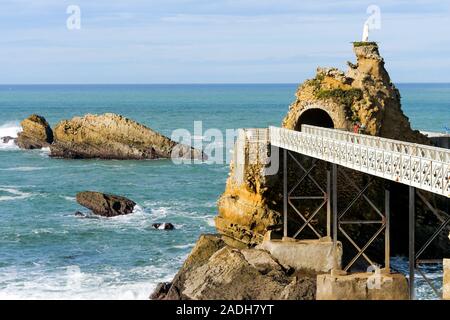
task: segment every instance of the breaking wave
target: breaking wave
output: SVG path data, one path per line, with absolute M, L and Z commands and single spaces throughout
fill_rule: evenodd
M 11 188 L 6 188 L 0 187 L 0 201 L 7 201 L 23 199 L 31 197 L 32 195 L 31 193 L 23 192 L 17 189 Z
M 2 137 L 8 137 L 17 138 L 18 134 L 21 130 L 21 126 L 20 126 L 19 122 L 8 122 L 0 126 L 0 140 Z M 12 139 L 6 143 L 2 143 L 4 142 L 1 140 L 0 141 L 0 150 L 5 150 L 18 149 L 18 148 Z

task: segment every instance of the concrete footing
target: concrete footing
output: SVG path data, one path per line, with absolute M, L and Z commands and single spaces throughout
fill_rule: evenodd
M 335 248 L 330 238 L 326 238 L 315 240 L 298 240 L 290 238 L 276 239 L 271 238 L 270 232 L 268 232 L 264 238 L 263 242 L 257 248 L 267 251 L 283 265 L 299 270 L 316 273 L 328 273 L 333 269 L 341 267 L 342 251 L 342 246 L 339 242 Z
M 399 274 L 367 273 L 354 273 L 356 274 L 343 275 L 329 274 L 317 276 L 317 288 L 316 299 L 319 300 L 409 300 L 409 293 L 407 280 L 404 275 Z
M 450 300 L 450 259 L 444 259 L 443 262 L 444 273 L 443 278 L 443 299 L 448 300 Z

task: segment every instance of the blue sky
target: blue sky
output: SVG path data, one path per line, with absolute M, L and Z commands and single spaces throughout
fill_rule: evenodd
M 354 60 L 350 42 L 361 38 L 363 25 L 368 16 L 366 10 L 369 4 L 379 5 L 381 12 L 381 29 L 371 32 L 371 39 L 379 42 L 388 69 L 394 82 L 450 82 L 450 1 L 424 0 L 375 1 L 353 0 L 313 0 L 309 1 L 293 0 L 105 0 L 0 0 L 0 84 L 43 83 L 298 83 L 314 75 L 317 66 L 334 66 L 346 69 L 345 62 Z M 67 6 L 73 4 L 81 7 L 81 30 L 71 31 L 66 29 Z

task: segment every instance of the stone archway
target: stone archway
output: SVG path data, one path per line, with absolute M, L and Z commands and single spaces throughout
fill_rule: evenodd
M 297 122 L 295 126 L 295 130 L 300 131 L 301 129 L 301 125 L 305 124 L 310 125 L 328 128 L 335 128 L 333 120 L 330 116 L 325 110 L 318 108 L 312 108 L 304 111 L 299 117 Z

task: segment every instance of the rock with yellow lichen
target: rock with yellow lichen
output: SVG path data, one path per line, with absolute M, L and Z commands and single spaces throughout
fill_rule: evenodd
M 318 68 L 316 78 L 305 81 L 298 89 L 294 103 L 290 106 L 289 111 L 283 121 L 283 127 L 291 129 L 300 130 L 302 124 L 313 124 L 340 129 L 353 130 L 355 123 L 363 128 L 364 133 L 398 140 L 426 144 L 430 143 L 428 139 L 417 131 L 412 129 L 408 120 L 401 109 L 400 93 L 392 82 L 384 66 L 384 61 L 379 53 L 378 44 L 371 42 L 366 43 L 362 42 L 354 44 L 354 50 L 357 60 L 356 64 L 348 62 L 349 70 L 345 73 L 335 68 Z
M 21 122 L 22 130 L 18 135 L 17 144 L 20 148 L 25 149 L 40 149 L 44 147 L 48 147 L 53 141 L 53 134 L 52 130 L 50 126 L 44 117 L 34 114 L 29 117 L 25 119 Z
M 202 159 L 204 153 L 189 146 L 180 144 L 141 124 L 120 115 L 109 113 L 101 115 L 95 115 L 89 114 L 82 117 L 74 117 L 73 119 L 61 121 L 54 129 L 54 142 L 50 147 L 52 157 L 73 158 L 79 158 L 124 159 L 153 159 L 177 157 L 175 158 Z

